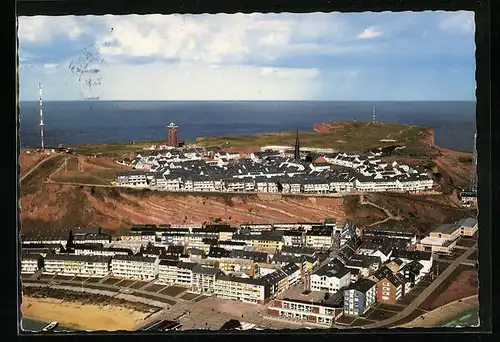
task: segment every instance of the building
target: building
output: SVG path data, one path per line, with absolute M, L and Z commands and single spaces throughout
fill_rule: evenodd
M 405 284 L 404 278 L 400 274 L 388 273 L 379 280 L 376 287 L 377 293 L 377 302 L 382 303 L 391 304 L 395 304 L 404 296 Z
M 301 321 L 328 327 L 332 326 L 336 319 L 337 319 L 342 315 L 343 310 L 341 305 L 331 304 L 328 301 L 320 302 L 307 301 L 295 299 L 285 298 L 283 299 L 276 299 L 268 306 L 267 315 L 273 317 L 278 317 L 282 319 L 297 321 Z
M 179 145 L 179 133 L 178 129 L 179 127 L 173 123 L 170 123 L 167 127 L 168 131 L 168 135 L 167 144 L 169 147 L 173 147 L 177 148 Z
M 145 257 L 138 255 L 116 255 L 111 262 L 111 271 L 114 277 L 141 280 L 152 280 L 156 278 L 158 273 L 159 258 Z
M 366 313 L 376 302 L 377 291 L 376 290 L 376 284 L 374 281 L 367 279 L 360 279 L 357 283 L 351 284 L 348 288 L 344 290 L 344 309 L 343 311 L 345 315 L 354 316 L 360 316 Z
M 441 225 L 435 229 L 426 237 L 420 240 L 420 242 L 416 244 L 416 249 L 420 251 L 426 251 L 435 253 L 452 254 L 458 240 L 461 235 L 461 227 L 455 223 L 456 224 L 445 224 Z
M 312 229 L 305 233 L 305 246 L 318 249 L 330 249 L 333 244 L 333 230 L 329 229 Z
M 192 282 L 192 272 L 193 268 L 197 265 L 196 263 L 179 261 L 173 260 L 163 259 L 160 260 L 158 268 L 159 270 L 157 283 L 164 284 L 172 284 L 186 286 L 191 286 Z
M 304 246 L 305 242 L 305 237 L 304 232 L 298 231 L 285 231 L 283 234 L 283 245 L 286 246 L 296 247 L 300 247 Z
M 433 264 L 433 257 L 431 252 L 412 251 L 404 250 L 394 250 L 392 254 L 391 259 L 399 258 L 406 264 L 411 263 L 409 262 L 415 261 L 419 263 L 423 266 L 421 270 L 422 274 L 426 274 L 430 272 Z
M 229 276 L 230 275 L 219 274 L 214 284 L 214 293 L 217 297 L 251 303 L 260 304 L 264 304 L 270 296 L 270 285 L 262 278 L 255 279 Z
M 49 254 L 45 257 L 44 264 L 44 269 L 43 273 L 65 275 L 97 277 L 104 277 L 108 275 L 110 270 L 110 257 L 100 256 L 77 255 L 67 254 Z
M 32 254 L 24 252 L 23 251 L 21 258 L 21 274 L 33 274 L 37 272 L 38 270 L 43 268 L 43 264 L 44 260 L 42 256 L 39 254 Z
M 478 222 L 476 218 L 468 218 L 458 221 L 457 224 L 461 230 L 461 236 L 469 237 L 474 236 L 474 235 L 478 230 Z
M 191 291 L 195 293 L 206 294 L 210 294 L 210 295 L 214 293 L 214 287 L 217 276 L 220 272 L 217 265 L 197 264 L 192 268 L 192 276 Z
M 313 291 L 325 291 L 332 294 L 337 292 L 341 288 L 348 286 L 351 282 L 351 278 L 349 270 L 337 259 L 323 266 L 319 269 L 310 275 L 310 289 Z
M 148 187 L 147 173 L 139 171 L 128 171 L 126 172 L 118 172 L 116 175 L 116 182 L 118 186 L 122 186 L 140 188 L 144 188 Z

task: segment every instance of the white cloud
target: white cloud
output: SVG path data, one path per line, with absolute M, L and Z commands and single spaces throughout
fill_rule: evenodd
M 268 76 L 280 78 L 285 79 L 311 79 L 316 78 L 320 75 L 320 71 L 315 68 L 305 68 L 301 69 L 295 68 L 261 68 L 261 76 Z
M 441 29 L 450 33 L 467 34 L 473 33 L 475 31 L 474 12 L 459 11 L 453 12 L 443 13 L 443 17 L 438 25 Z
M 376 28 L 372 27 L 368 27 L 370 28 L 367 28 L 357 36 L 360 39 L 372 39 L 377 37 L 381 35 L 382 34 L 381 32 L 376 30 Z
M 57 20 L 53 17 L 35 16 L 31 17 L 20 17 L 18 20 L 18 37 L 20 41 L 24 43 L 35 42 L 42 43 L 52 40 L 56 37 L 62 35 L 69 37 L 71 39 L 75 39 L 81 36 L 85 30 L 85 21 L 75 20 L 74 16 L 57 17 Z

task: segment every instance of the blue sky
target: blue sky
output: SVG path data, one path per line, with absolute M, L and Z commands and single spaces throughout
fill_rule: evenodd
M 42 81 L 45 100 L 79 100 L 97 96 L 103 100 L 370 100 L 475 100 L 474 16 L 472 12 L 456 12 L 420 12 L 272 14 L 165 15 L 30 17 L 20 17 L 18 28 L 20 101 L 36 100 L 38 96 L 37 82 Z

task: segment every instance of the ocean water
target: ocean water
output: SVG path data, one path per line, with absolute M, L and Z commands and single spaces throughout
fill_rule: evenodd
M 23 317 L 21 326 L 23 331 L 28 332 L 38 332 L 43 328 L 51 322 L 45 322 L 38 320 L 24 318 Z M 54 331 L 55 332 L 70 331 L 71 329 L 64 327 L 65 326 L 58 325 Z
M 73 102 L 43 102 L 45 144 L 51 146 L 59 144 L 71 145 L 85 143 L 99 143 L 166 139 L 167 133 L 166 126 L 171 122 L 179 124 L 180 140 L 193 141 L 200 136 L 245 135 L 258 133 L 288 131 L 311 131 L 315 123 L 335 121 L 372 121 L 372 106 L 376 105 L 376 120 L 384 122 L 398 122 L 406 124 L 427 126 L 435 128 L 435 141 L 438 146 L 464 151 L 472 151 L 475 128 L 475 102 L 376 102 L 318 101 L 314 102 L 300 101 L 238 101 L 234 102 L 204 101 L 77 101 Z M 36 147 L 40 146 L 39 109 L 39 102 L 20 102 L 20 142 L 23 147 Z

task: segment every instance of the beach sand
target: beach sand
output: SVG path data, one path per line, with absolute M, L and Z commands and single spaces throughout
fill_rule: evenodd
M 479 296 L 476 295 L 457 301 L 452 302 L 436 309 L 428 312 L 420 316 L 414 320 L 406 324 L 397 327 L 411 328 L 418 327 L 426 328 L 424 327 L 438 327 L 441 323 L 453 318 L 463 312 L 475 308 L 473 307 L 478 307 L 478 297 Z
M 64 326 L 73 328 L 77 330 L 97 331 L 101 330 L 108 331 L 132 330 L 149 314 L 133 310 L 115 306 L 82 305 L 78 303 L 49 298 L 35 298 L 23 296 L 23 302 L 21 308 L 23 316 L 29 318 L 47 322 L 56 321 Z

